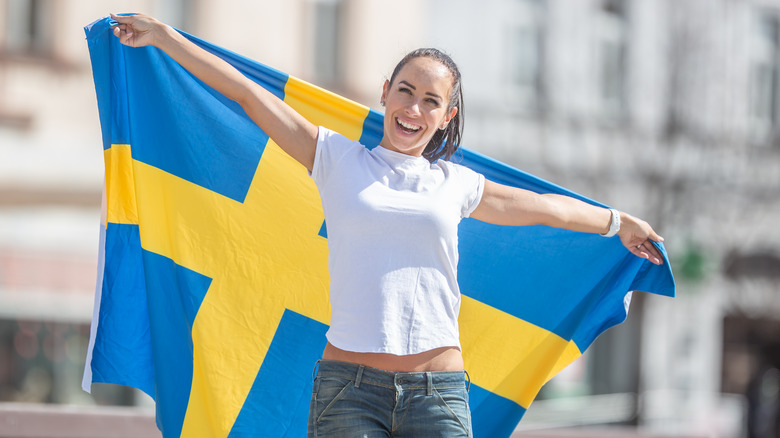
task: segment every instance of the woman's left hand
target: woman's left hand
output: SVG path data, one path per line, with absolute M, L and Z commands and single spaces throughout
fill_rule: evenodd
M 636 218 L 624 212 L 621 212 L 621 223 L 618 235 L 624 246 L 632 253 L 637 256 L 648 260 L 657 265 L 663 264 L 663 256 L 653 242 L 663 242 L 664 239 L 656 233 L 648 223 L 638 218 Z

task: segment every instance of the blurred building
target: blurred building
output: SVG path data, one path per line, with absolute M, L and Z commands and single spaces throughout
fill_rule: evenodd
M 567 394 L 636 394 L 635 409 L 620 410 L 629 402 L 613 404 L 614 420 L 632 422 L 649 430 L 680 431 L 738 436 L 750 420 L 751 433 L 765 427 L 777 435 L 780 295 L 780 234 L 775 227 L 780 213 L 780 146 L 778 142 L 779 2 L 710 0 L 665 1 L 561 0 L 486 1 L 470 6 L 468 32 L 447 32 L 460 11 L 449 2 L 432 2 L 440 15 L 433 25 L 440 45 L 447 44 L 464 70 L 468 127 L 464 143 L 489 155 L 648 220 L 665 237 L 675 270 L 679 297 L 673 300 L 636 293 L 629 322 L 599 339 L 582 362 L 551 383 L 542 395 L 550 397 Z M 589 412 L 598 398 L 586 397 L 574 411 Z M 554 407 L 555 401 L 533 404 L 528 414 L 529 425 L 540 405 Z M 602 417 L 609 405 L 597 405 Z
M 647 220 L 666 238 L 678 285 L 678 298 L 671 299 L 635 293 L 628 322 L 602 336 L 584 357 L 547 385 L 520 428 L 594 424 L 622 424 L 657 433 L 698 434 L 705 436 L 777 436 L 780 405 L 780 101 L 780 0 L 395 0 L 190 1 L 186 0 L 0 0 L 0 401 L 134 404 L 145 398 L 112 386 L 90 397 L 78 390 L 94 290 L 102 167 L 98 120 L 83 26 L 109 12 L 144 11 L 200 37 L 376 108 L 382 84 L 401 55 L 418 46 L 437 46 L 452 54 L 463 72 L 467 122 L 463 145 Z

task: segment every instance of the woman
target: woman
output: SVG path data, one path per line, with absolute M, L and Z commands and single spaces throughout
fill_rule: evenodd
M 472 436 L 467 391 L 457 323 L 461 297 L 456 280 L 458 222 L 468 216 L 490 223 L 516 226 L 537 224 L 619 237 L 629 251 L 658 265 L 663 261 L 652 241 L 663 241 L 647 223 L 622 212 L 601 208 L 565 196 L 535 193 L 494 183 L 468 168 L 446 161 L 457 150 L 462 128 L 462 100 L 460 72 L 450 58 L 436 49 L 420 49 L 402 59 L 382 88 L 381 103 L 385 107 L 384 134 L 379 147 L 370 150 L 327 129 L 313 125 L 286 104 L 218 58 L 192 44 L 170 27 L 144 15 L 111 16 L 120 23 L 113 30 L 123 44 L 135 47 L 152 45 L 162 50 L 202 81 L 239 103 L 252 120 L 286 152 L 309 170 L 321 195 L 328 229 L 329 265 L 331 280 L 331 324 L 313 388 L 309 422 L 309 436 Z

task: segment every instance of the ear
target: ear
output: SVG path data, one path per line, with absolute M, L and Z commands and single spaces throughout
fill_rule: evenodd
M 380 102 L 383 106 L 390 88 L 390 85 L 389 80 L 386 80 L 383 85 L 383 88 L 380 100 Z
M 458 111 L 458 107 L 453 107 L 451 111 L 445 117 L 442 123 L 439 128 L 441 130 L 445 129 L 448 124 L 452 118 L 456 115 Z

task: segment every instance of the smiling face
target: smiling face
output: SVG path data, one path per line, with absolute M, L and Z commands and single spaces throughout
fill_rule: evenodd
M 431 138 L 437 130 L 444 127 L 457 112 L 457 108 L 449 109 L 453 78 L 448 68 L 436 60 L 426 57 L 417 57 L 410 60 L 404 65 L 391 83 L 386 81 L 383 88 L 382 99 L 385 105 L 384 136 L 379 145 L 391 150 L 414 156 L 421 156 Z

